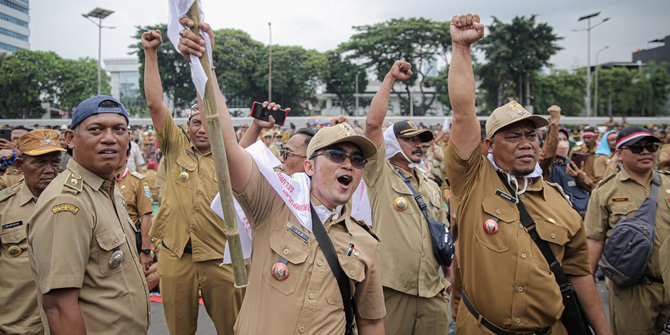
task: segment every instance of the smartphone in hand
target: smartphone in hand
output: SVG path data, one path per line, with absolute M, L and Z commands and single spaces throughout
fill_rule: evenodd
M 268 121 L 271 114 L 275 121 L 275 125 L 284 126 L 288 113 L 285 109 L 280 109 L 276 111 L 267 109 L 263 107 L 261 102 L 254 101 L 251 109 L 250 116 L 256 119 L 264 121 Z

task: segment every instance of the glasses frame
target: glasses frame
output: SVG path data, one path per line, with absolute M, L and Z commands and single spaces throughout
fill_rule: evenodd
M 348 154 L 342 150 L 338 149 L 329 149 L 316 152 L 309 158 L 314 159 L 315 157 L 323 155 L 329 158 L 333 162 L 337 164 L 341 164 L 348 158 L 351 163 L 352 167 L 359 169 L 363 169 L 367 163 L 369 161 L 361 155 L 357 153 L 352 155 Z M 332 155 L 334 153 L 338 155 L 341 154 L 344 158 L 340 161 Z M 360 157 L 361 162 L 355 162 L 354 157 Z
M 291 151 L 287 148 L 286 147 L 282 147 L 280 150 L 280 156 L 283 160 L 287 160 L 290 157 L 296 157 L 306 159 L 307 157 L 306 155 L 298 154 Z
M 660 143 L 656 142 L 650 142 L 652 143 L 647 143 L 644 145 L 635 144 L 630 146 L 625 146 L 622 148 L 627 149 L 628 149 L 634 154 L 641 154 L 645 149 L 650 153 L 656 153 L 660 148 Z

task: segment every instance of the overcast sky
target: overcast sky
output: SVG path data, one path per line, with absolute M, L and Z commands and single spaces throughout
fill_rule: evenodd
M 558 42 L 562 49 L 550 61 L 558 67 L 568 69 L 586 65 L 587 33 L 570 31 L 586 27 L 586 21 L 577 22 L 578 17 L 598 11 L 602 12 L 599 17 L 592 19 L 594 24 L 608 16 L 611 20 L 592 30 L 591 52 L 594 63 L 596 52 L 606 46 L 611 48 L 602 52 L 599 59 L 600 63 L 611 61 L 632 61 L 631 53 L 637 49 L 658 46 L 647 42 L 670 34 L 670 0 L 566 0 L 556 1 L 534 0 L 405 0 L 234 0 L 202 0 L 206 20 L 215 28 L 235 28 L 245 30 L 256 40 L 268 44 L 268 22 L 272 22 L 273 44 L 298 45 L 323 51 L 334 48 L 340 43 L 346 41 L 353 32 L 352 26 L 370 24 L 400 17 L 423 17 L 441 21 L 450 20 L 453 15 L 470 12 L 479 14 L 486 25 L 491 24 L 493 15 L 508 23 L 515 16 L 537 14 L 539 22 L 547 22 L 563 40 Z M 168 15 L 167 0 L 30 0 L 31 42 L 32 50 L 51 50 L 66 58 L 90 57 L 97 58 L 97 28 L 80 15 L 98 6 L 115 11 L 103 24 L 117 27 L 112 30 L 103 30 L 103 58 L 128 57 L 128 45 L 134 43 L 130 36 L 134 34 L 136 25 L 146 25 L 167 22 Z

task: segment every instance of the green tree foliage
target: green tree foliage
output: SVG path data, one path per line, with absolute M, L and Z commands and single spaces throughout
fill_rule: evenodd
M 359 61 L 367 68 L 374 70 L 378 79 L 382 80 L 395 61 L 401 59 L 410 63 L 415 74 L 412 79 L 402 83 L 404 91 L 394 91 L 401 100 L 402 105 L 409 106 L 409 97 L 410 87 L 417 84 L 421 93 L 421 97 L 413 97 L 413 103 L 418 105 L 414 107 L 414 115 L 425 115 L 436 98 L 436 94 L 426 89 L 445 84 L 438 83 L 438 76 L 432 77 L 427 74 L 436 70 L 437 60 L 442 58 L 446 63 L 446 56 L 451 44 L 449 29 L 449 22 L 438 22 L 423 18 L 399 18 L 376 24 L 353 27 L 356 32 L 349 40 L 341 46 L 342 50 L 351 52 L 350 57 Z M 410 108 L 403 108 L 402 114 L 408 114 Z
M 517 95 L 519 101 L 530 105 L 531 94 L 530 89 L 532 75 L 547 65 L 551 56 L 561 49 L 556 43 L 561 38 L 553 33 L 553 28 L 546 23 L 536 23 L 536 15 L 528 17 L 522 16 L 513 18 L 511 23 L 505 23 L 494 17 L 494 23 L 488 27 L 489 33 L 480 43 L 480 47 L 484 51 L 487 61 L 480 69 L 479 74 L 482 80 L 482 87 L 485 91 L 487 108 L 491 109 L 503 104 L 505 99 L 510 96 Z
M 259 93 L 266 84 L 258 82 L 254 80 L 254 75 L 259 69 L 260 58 L 264 48 L 262 43 L 252 39 L 250 35 L 242 30 L 232 29 L 220 29 L 215 32 L 215 43 L 213 52 L 214 64 L 217 68 L 216 72 L 221 88 L 226 95 L 227 100 L 233 102 L 241 101 L 246 106 L 250 106 L 253 100 L 263 99 L 263 96 Z
M 599 69 L 598 81 L 599 89 L 598 115 L 608 115 L 611 106 L 612 115 L 643 116 L 651 116 L 660 115 L 670 93 L 670 76 L 667 71 L 667 63 L 659 64 L 650 61 L 645 67 L 630 69 L 619 67 L 608 69 Z
M 0 62 L 0 118 L 37 118 L 45 114 L 41 103 L 49 103 L 52 108 L 58 108 L 69 113 L 81 101 L 97 93 L 97 62 L 90 59 L 68 60 L 62 58 L 53 52 L 20 50 L 10 55 L 2 56 Z M 102 92 L 109 94 L 109 79 L 105 72 L 102 72 Z
M 580 114 L 583 109 L 585 92 L 585 76 L 581 74 L 573 73 L 566 70 L 553 70 L 550 74 L 543 76 L 534 74 L 532 78 L 533 84 L 533 91 L 535 112 L 544 114 L 547 108 L 552 105 L 556 104 L 561 106 L 563 115 L 576 116 Z
M 365 91 L 368 83 L 366 70 L 364 66 L 356 65 L 336 50 L 326 52 L 325 56 L 327 59 L 328 65 L 326 71 L 324 71 L 322 80 L 326 85 L 326 91 L 335 94 L 340 101 L 343 112 L 349 115 L 354 115 L 355 107 L 355 93 L 361 93 Z M 356 92 L 356 81 L 358 78 L 358 92 Z M 361 106 L 361 100 L 359 97 L 359 106 Z

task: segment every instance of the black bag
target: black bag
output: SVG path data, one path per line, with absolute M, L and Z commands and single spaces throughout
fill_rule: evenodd
M 562 296 L 564 307 L 564 311 L 561 319 L 569 335 L 592 335 L 593 333 L 587 320 L 584 316 L 577 295 L 563 271 L 561 266 L 546 241 L 541 239 L 535 227 L 534 221 L 521 201 L 517 199 L 516 204 L 520 214 L 521 222 L 532 239 L 534 241 L 549 265 L 550 269 L 553 274 L 558 285 Z M 499 172 L 498 174 L 501 180 L 511 194 L 515 194 L 511 187 L 507 182 L 505 176 Z
M 413 196 L 427 222 L 431 235 L 433 251 L 439 265 L 446 266 L 451 266 L 455 252 L 455 246 L 451 235 L 446 225 L 441 222 L 431 219 L 426 211 L 427 206 L 422 198 L 412 186 L 408 178 L 397 170 L 395 171 L 404 181 L 413 194 Z
M 605 275 L 616 285 L 622 287 L 633 286 L 643 279 L 645 270 L 653 252 L 655 237 L 655 223 L 656 219 L 658 190 L 660 183 L 658 175 L 654 170 L 650 195 L 642 204 L 636 212 L 634 217 L 624 218 L 618 221 L 604 247 L 598 264 Z

